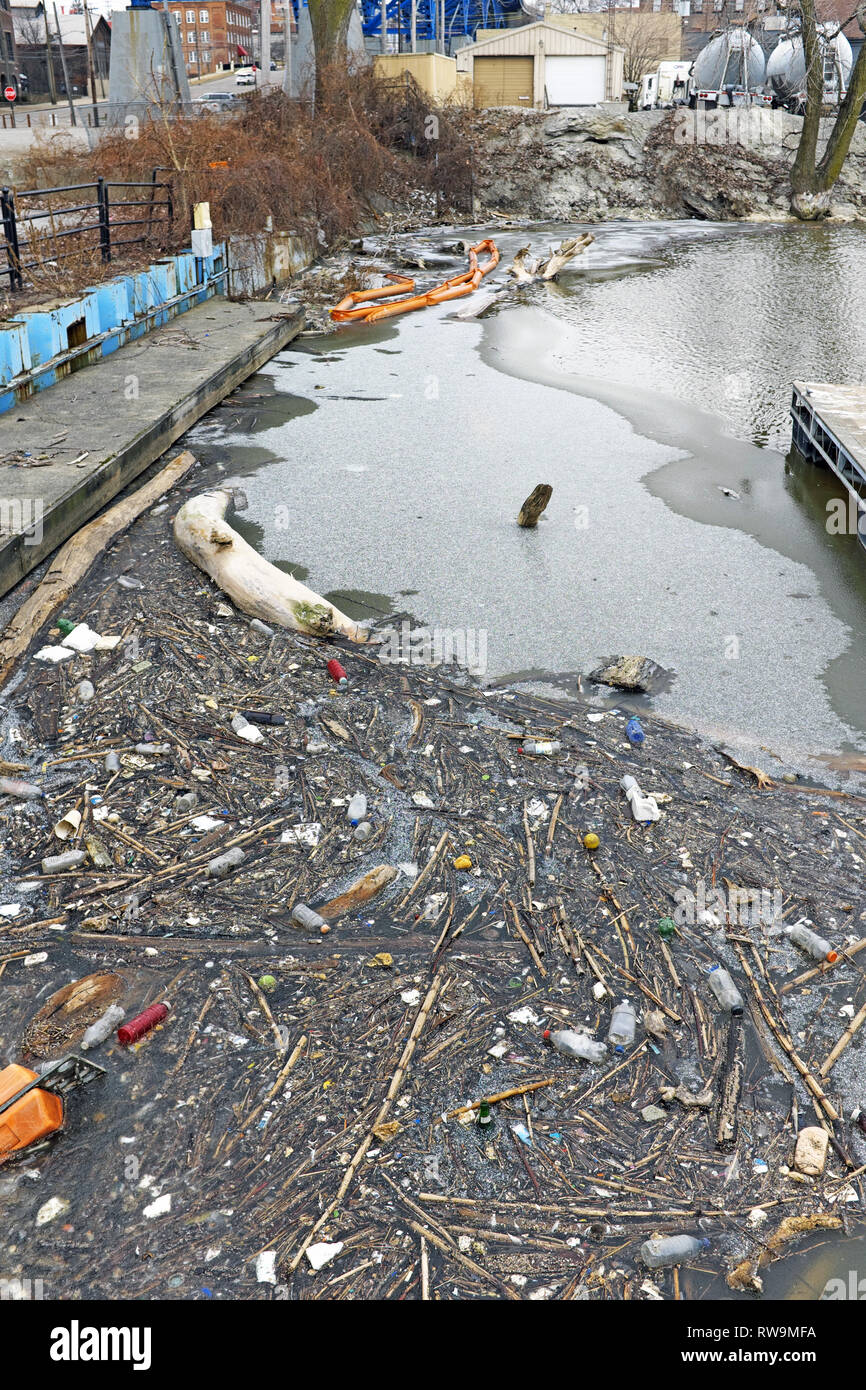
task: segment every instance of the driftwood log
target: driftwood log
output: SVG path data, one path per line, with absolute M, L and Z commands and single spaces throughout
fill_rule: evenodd
M 548 505 L 552 492 L 552 486 L 547 484 L 538 484 L 524 502 L 520 510 L 517 521 L 519 526 L 526 528 L 531 528 L 536 526 L 540 516 Z
M 745 1061 L 744 1035 L 741 1016 L 732 1016 L 728 1028 L 726 1053 L 719 1090 L 719 1103 L 715 1118 L 715 1146 L 721 1150 L 731 1150 L 736 1144 L 738 1129 L 738 1108 L 741 1095 Z
M 543 280 L 552 280 L 576 257 L 585 252 L 595 238 L 588 233 L 571 240 L 562 242 L 558 248 L 552 248 L 548 256 L 540 260 L 530 256 L 530 246 L 525 247 L 518 251 L 508 269 L 508 274 L 519 283 L 530 283 Z
M 11 619 L 0 641 L 0 687 L 9 679 L 17 659 L 27 648 L 46 621 L 69 596 L 110 542 L 130 526 L 135 519 L 181 479 L 196 462 L 191 452 L 183 451 L 139 489 L 81 528 L 57 552 L 49 568 L 36 588 Z
M 178 511 L 174 524 L 175 539 L 183 554 L 213 579 L 243 612 L 266 622 L 322 637 L 338 633 L 358 642 L 366 641 L 366 632 L 333 605 L 259 555 L 224 519 L 232 496 L 228 490 L 212 490 L 192 498 Z

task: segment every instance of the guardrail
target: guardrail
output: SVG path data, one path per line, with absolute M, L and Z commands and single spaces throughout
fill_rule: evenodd
M 119 182 L 100 178 L 94 183 L 13 192 L 10 188 L 0 189 L 0 212 L 6 264 L 0 264 L 0 276 L 8 277 L 10 293 L 25 289 L 25 274 L 49 261 L 56 262 L 98 250 L 102 263 L 110 263 L 118 248 L 139 245 L 166 249 L 170 243 L 174 212 L 171 183 L 157 180 L 158 169 L 154 169 L 149 181 Z M 55 195 L 83 194 L 95 190 L 95 202 L 82 201 L 65 206 L 54 205 Z M 149 190 L 145 198 L 114 197 L 112 190 L 143 190 Z M 145 228 L 132 238 L 122 234 L 129 228 Z M 126 212 L 146 209 L 144 216 L 128 217 Z M 94 214 L 96 220 L 76 220 Z M 78 239 L 68 244 L 68 238 Z

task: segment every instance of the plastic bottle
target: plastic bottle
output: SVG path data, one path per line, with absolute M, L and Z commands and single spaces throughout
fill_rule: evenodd
M 106 773 L 113 774 L 120 771 L 120 762 L 117 753 L 113 752 L 109 752 L 106 756 L 104 762 L 104 769 Z
M 645 739 L 645 734 L 640 722 L 635 716 L 628 720 L 626 727 L 626 734 L 630 742 L 635 745 L 641 745 Z
M 519 751 L 525 754 L 537 756 L 549 756 L 561 750 L 562 745 L 560 741 L 554 740 L 530 740 L 523 743 Z
M 327 664 L 327 669 L 333 680 L 341 687 L 345 687 L 348 683 L 347 673 L 339 661 L 335 659 L 330 659 Z
M 367 810 L 367 800 L 365 794 L 361 792 L 356 792 L 352 797 L 348 805 L 347 812 L 347 817 L 353 826 L 357 827 L 364 818 Z
M 252 743 L 258 743 L 263 741 L 263 736 L 259 729 L 249 723 L 242 714 L 238 713 L 233 716 L 231 723 L 231 727 L 238 735 L 246 741 Z
M 592 1063 L 600 1063 L 606 1058 L 607 1046 L 602 1042 L 570 1030 L 563 1029 L 552 1033 L 547 1029 L 542 1036 L 561 1055 L 582 1059 Z
M 249 624 L 251 629 L 269 638 L 274 637 L 274 629 L 257 618 L 253 618 Z
M 369 821 L 362 821 L 356 828 L 354 832 L 354 839 L 359 842 L 364 842 L 372 836 L 374 828 Z
M 608 1032 L 608 1039 L 614 1046 L 615 1051 L 619 1052 L 634 1042 L 636 1025 L 636 1011 L 629 1001 L 623 999 L 613 1010 Z
M 6 795 L 22 800 L 39 799 L 43 798 L 44 793 L 39 787 L 21 780 L 0 777 L 0 795 Z
M 294 923 L 302 928 L 319 929 L 326 925 L 324 918 L 303 903 L 299 903 L 294 906 L 291 916 Z
M 87 1050 L 104 1042 L 115 1028 L 125 1016 L 125 1010 L 117 1004 L 112 1004 L 99 1019 L 86 1030 L 80 1044 L 82 1050 Z
M 784 933 L 790 941 L 799 946 L 816 960 L 823 960 L 829 963 L 835 962 L 838 958 L 838 952 L 834 951 L 828 941 L 813 931 L 803 922 L 798 922 L 784 928 Z
M 209 878 L 223 878 L 234 868 L 240 865 L 245 859 L 244 851 L 239 846 L 235 846 L 222 855 L 215 858 L 208 863 L 206 872 Z
M 627 775 L 622 778 L 620 784 L 630 803 L 634 819 L 641 823 L 647 823 L 660 819 L 660 811 L 654 798 L 644 794 L 634 777 Z
M 717 964 L 709 967 L 707 974 L 707 982 L 722 1009 L 728 1011 L 733 1015 L 741 1015 L 744 1010 L 744 1001 L 728 971 Z
M 41 861 L 42 873 L 50 874 L 76 867 L 85 861 L 87 856 L 83 850 L 73 850 L 59 855 L 46 857 Z
M 148 1008 L 144 1012 L 120 1027 L 117 1033 L 118 1042 L 125 1046 L 137 1041 L 166 1018 L 169 1011 L 168 1006 L 163 1003 L 159 1003 Z
M 698 1238 L 683 1234 L 647 1240 L 641 1247 L 641 1255 L 645 1264 L 651 1268 L 660 1268 L 684 1263 L 711 1247 L 708 1238 Z

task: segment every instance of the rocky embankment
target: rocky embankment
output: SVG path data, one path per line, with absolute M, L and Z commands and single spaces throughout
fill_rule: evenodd
M 803 120 L 782 111 L 735 110 L 714 112 L 670 111 L 619 113 L 602 108 L 572 108 L 537 114 L 500 109 L 478 113 L 476 193 L 484 209 L 542 219 L 594 221 L 615 218 L 697 217 L 716 220 L 777 219 L 788 216 L 789 175 Z M 866 127 L 859 125 L 829 213 L 845 221 L 866 218 Z M 827 120 L 821 139 L 826 139 L 831 123 Z

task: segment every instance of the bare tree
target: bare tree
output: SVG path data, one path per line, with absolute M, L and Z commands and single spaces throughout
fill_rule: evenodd
M 324 77 L 328 68 L 335 64 L 345 63 L 347 55 L 347 37 L 350 20 L 355 6 L 355 0 L 310 0 L 308 5 L 311 24 L 315 57 L 316 83 L 316 102 L 317 108 L 324 95 Z
M 827 213 L 832 193 L 846 159 L 866 95 L 866 42 L 862 46 L 849 80 L 847 92 L 839 107 L 823 152 L 818 158 L 818 145 L 824 96 L 824 47 L 855 15 L 862 32 L 866 33 L 866 0 L 860 0 L 855 13 L 826 30 L 823 41 L 819 33 L 816 0 L 799 0 L 799 4 L 806 73 L 806 107 L 801 135 L 791 174 L 791 211 L 802 220 L 817 220 Z
M 650 11 L 636 10 L 618 17 L 615 38 L 616 44 L 624 49 L 623 68 L 623 82 L 639 87 L 642 77 L 656 69 L 667 53 L 668 47 L 664 32 L 658 24 L 658 15 Z M 637 93 L 629 93 L 631 110 L 636 108 Z

